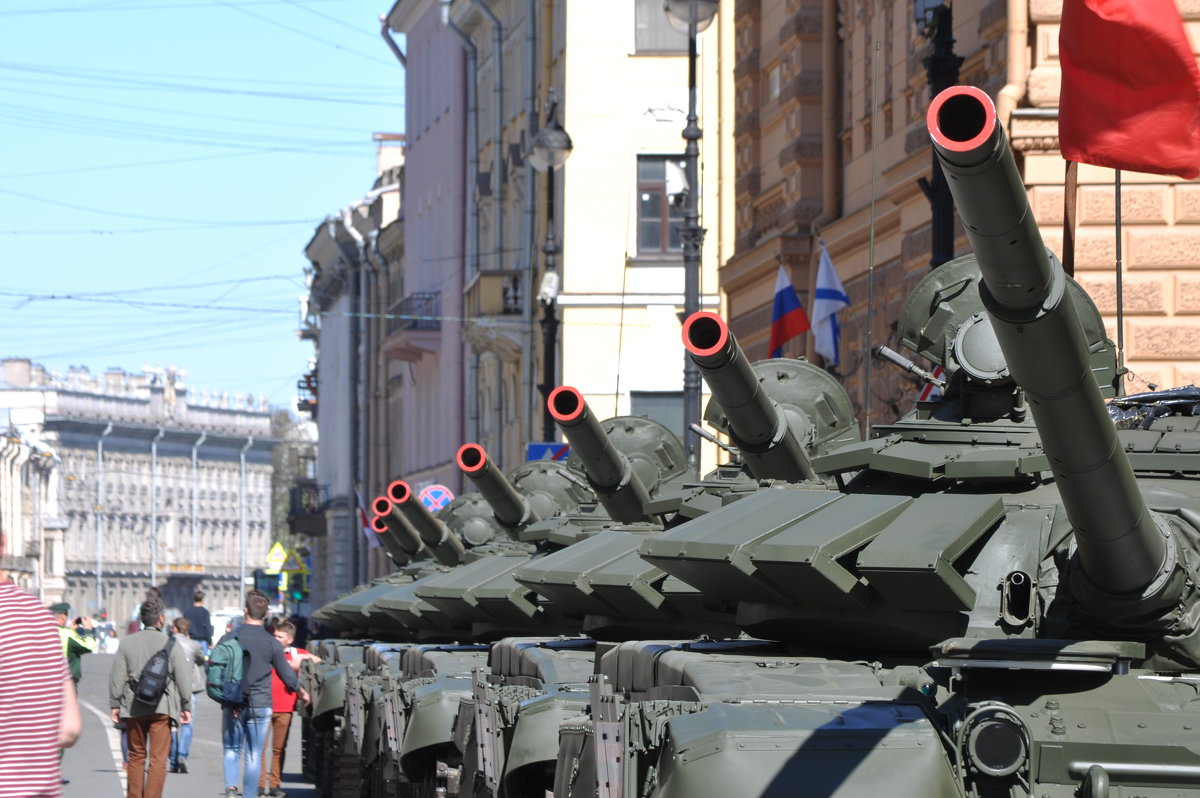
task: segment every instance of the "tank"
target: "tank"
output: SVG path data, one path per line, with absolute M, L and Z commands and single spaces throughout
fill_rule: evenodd
M 737 636 L 731 606 L 709 603 L 703 593 L 637 557 L 641 540 L 720 506 L 722 497 L 760 489 L 740 460 L 700 480 L 688 480 L 682 446 L 675 435 L 650 419 L 622 416 L 599 423 L 576 390 L 564 387 L 549 406 L 567 417 L 564 432 L 576 447 L 567 465 L 543 462 L 520 465 L 506 480 L 475 444 L 463 445 L 457 458 L 466 475 L 477 483 L 508 538 L 470 547 L 455 566 L 432 564 L 418 542 L 439 540 L 441 530 L 426 519 L 423 537 L 386 497 L 375 501 L 378 531 L 396 532 L 409 563 L 402 570 L 335 603 L 349 622 L 369 623 L 376 610 L 392 616 L 403 625 L 408 642 L 370 642 L 332 647 L 342 663 L 328 682 L 343 696 L 336 712 L 337 735 L 323 747 L 340 753 L 331 762 L 362 775 L 358 788 L 380 794 L 454 794 L 542 794 L 552 787 L 560 724 L 586 707 L 587 682 L 600 641 L 677 634 Z M 805 435 L 806 457 L 842 436 L 857 440 L 845 392 L 811 364 L 790 363 L 762 368 L 778 404 L 796 408 L 796 416 L 836 418 L 820 436 Z M 406 670 L 404 652 L 416 648 L 460 652 L 431 662 L 443 670 L 427 675 Z M 706 416 L 717 429 L 727 429 L 724 410 L 711 403 Z M 416 567 L 436 568 L 430 575 L 407 582 L 401 573 Z M 822 389 L 801 388 L 801 372 L 818 383 Z M 428 610 L 439 611 L 440 627 L 430 627 Z M 837 407 L 837 412 L 822 415 L 817 406 Z M 631 520 L 615 521 L 606 509 Z M 414 685 L 421 686 L 421 701 L 415 700 Z M 443 510 L 437 520 L 452 527 Z
M 1200 541 L 1200 446 L 1194 390 L 1119 398 L 1120 372 L 1096 308 L 1044 246 L 991 99 L 977 88 L 955 87 L 934 98 L 928 126 L 974 253 L 935 269 L 914 291 L 898 326 L 902 343 L 946 371 L 943 401 L 919 403 L 912 413 L 860 443 L 846 443 L 809 459 L 816 475 L 836 474 L 836 487 L 818 483 L 791 454 L 782 459 L 791 482 L 764 488 L 643 542 L 638 555 L 714 598 L 735 604 L 739 640 L 626 640 L 601 654 L 585 712 L 562 723 L 554 795 L 812 795 L 999 796 L 1200 796 L 1196 687 L 1200 682 L 1200 606 L 1196 594 Z M 724 333 L 709 318 L 699 351 L 707 358 Z M 770 413 L 755 410 L 760 432 L 771 426 Z
M 535 593 L 511 579 L 511 570 L 532 556 L 568 545 L 591 530 L 615 523 L 597 505 L 585 475 L 572 466 L 551 462 L 524 463 L 506 478 L 490 462 L 482 447 L 470 443 L 459 449 L 459 464 L 482 492 L 459 497 L 436 515 L 416 503 L 407 484 L 397 479 L 386 496 L 375 498 L 373 525 L 399 570 L 327 605 L 315 616 L 344 635 L 369 635 L 372 640 L 339 640 L 326 646 L 330 661 L 306 669 L 316 697 L 306 725 L 321 739 L 315 746 L 334 770 L 315 768 L 317 785 L 331 791 L 357 773 L 353 788 L 378 792 L 456 790 L 463 754 L 454 747 L 459 700 L 471 698 L 472 668 L 486 668 L 490 641 L 507 634 L 577 632 L 578 622 L 563 619 L 549 602 L 540 606 Z M 640 419 L 621 427 L 643 429 L 654 423 Z M 665 483 L 655 470 L 650 483 Z M 623 445 L 644 436 L 632 435 Z M 673 462 L 650 450 L 653 457 Z
M 973 251 L 930 272 L 913 291 L 896 328 L 902 345 L 945 372 L 943 395 L 859 440 L 828 375 L 800 360 L 749 364 L 722 318 L 704 313 L 686 321 L 684 343 L 715 396 L 705 417 L 728 438 L 735 460 L 700 480 L 645 468 L 662 457 L 616 443 L 637 436 L 634 422 L 597 422 L 574 389 L 556 391 L 550 403 L 599 502 L 504 534 L 533 551 L 468 581 L 469 563 L 433 576 L 419 588 L 465 638 L 336 647 L 339 661 L 372 659 L 374 679 L 399 671 L 400 778 L 363 780 L 363 792 L 383 795 L 788 796 L 1200 796 L 1199 701 L 1200 438 L 1197 389 L 1120 397 L 1121 370 L 1097 308 L 1044 247 L 991 100 L 980 90 L 957 86 L 934 99 L 927 121 Z M 498 497 L 499 517 L 512 521 L 529 510 L 510 496 Z M 387 737 L 347 711 L 366 739 Z M 529 626 L 499 616 L 521 606 Z M 387 698 L 359 689 L 363 706 Z

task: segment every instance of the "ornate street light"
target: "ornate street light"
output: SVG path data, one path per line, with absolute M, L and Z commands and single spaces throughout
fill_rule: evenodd
M 715 16 L 720 0 L 664 0 L 664 9 L 672 26 L 683 32 L 696 33 L 703 32 L 709 25 Z M 691 24 L 695 25 L 694 30 L 690 29 Z
M 924 60 L 931 97 L 936 97 L 943 90 L 958 83 L 960 66 L 964 59 L 954 53 L 952 6 L 945 0 L 917 0 L 914 4 L 914 17 L 920 32 L 933 43 L 932 51 Z M 932 152 L 931 180 L 921 178 L 918 182 L 931 204 L 931 270 L 954 258 L 954 204 L 937 153 Z
M 671 25 L 688 34 L 688 116 L 682 136 L 686 142 L 685 150 L 686 188 L 683 229 L 681 233 L 684 265 L 684 319 L 700 310 L 700 276 L 701 250 L 704 231 L 699 224 L 698 197 L 698 143 L 702 136 L 697 117 L 696 63 L 697 59 L 696 35 L 707 28 L 715 16 L 719 0 L 664 0 L 664 10 Z M 699 473 L 698 453 L 699 437 L 692 427 L 698 426 L 701 418 L 700 374 L 697 365 L 685 353 L 683 403 L 684 441 L 692 474 Z
M 556 347 L 559 325 L 555 308 L 560 285 L 556 262 L 560 249 L 554 233 L 555 221 L 555 169 L 562 166 L 570 155 L 573 148 L 571 140 L 556 118 L 558 103 L 556 92 L 551 88 L 546 103 L 546 125 L 534 136 L 529 161 L 536 170 L 546 173 L 546 234 L 543 246 L 544 270 L 538 298 L 544 312 L 540 323 L 543 333 L 543 383 L 539 387 L 545 397 L 556 387 Z M 555 424 L 548 407 L 543 402 L 543 441 L 552 441 L 555 435 Z

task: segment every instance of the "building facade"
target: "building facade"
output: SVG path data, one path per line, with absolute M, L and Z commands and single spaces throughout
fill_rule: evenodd
M 69 601 L 77 613 L 105 614 L 119 625 L 133 618 L 150 585 L 159 587 L 169 608 L 185 608 L 197 588 L 205 590 L 208 607 L 241 606 L 243 577 L 262 565 L 271 544 L 271 460 L 270 411 L 262 397 L 190 395 L 179 371 L 153 369 L 138 375 L 112 369 L 98 376 L 80 367 L 58 376 L 24 359 L 4 360 L 0 404 L 9 428 L 0 469 L 0 503 L 8 547 L 4 563 L 22 583 L 46 602 Z
M 319 442 L 315 480 L 316 506 L 293 518 L 293 531 L 302 531 L 311 538 L 310 603 L 316 607 L 358 585 L 386 566 L 381 549 L 363 522 L 366 505 L 387 485 L 392 449 L 396 440 L 388 425 L 385 398 L 391 386 L 387 361 L 381 356 L 383 339 L 387 334 L 388 312 L 403 287 L 395 284 L 392 265 L 403 255 L 403 238 L 399 234 L 403 162 L 402 138 L 377 134 L 377 178 L 373 187 L 361 198 L 330 214 L 316 229 L 305 250 L 309 290 L 301 335 L 315 344 L 315 368 L 307 381 L 316 389 L 306 408 L 316 420 Z
M 462 31 L 443 23 L 442 4 L 436 0 L 402 0 L 394 5 L 385 21 L 392 31 L 405 36 L 405 168 L 403 176 L 403 212 L 393 238 L 403 241 L 402 248 L 393 246 L 387 259 L 391 296 L 380 354 L 387 386 L 382 396 L 388 427 L 389 455 L 379 489 L 392 479 L 404 479 L 417 491 L 437 483 L 459 493 L 464 479 L 454 462 L 457 448 L 478 434 L 478 404 L 475 391 L 467 388 L 468 372 L 475 367 L 463 344 L 465 292 L 468 281 L 480 272 L 479 221 L 469 209 L 477 190 L 474 170 L 467 168 L 467 74 L 476 72 L 476 60 Z
M 956 83 L 980 86 L 995 100 L 1048 248 L 1064 256 L 1065 164 L 1058 150 L 1059 34 L 1062 0 L 958 0 L 952 4 L 918 3 L 926 12 L 914 19 L 913 5 L 880 4 L 863 0 L 736 0 L 737 247 L 734 256 L 721 267 L 721 282 L 735 331 L 753 358 L 765 357 L 776 263 L 787 265 L 807 307 L 816 275 L 819 239 L 824 241 L 852 303 L 842 313 L 842 361 L 833 369 L 851 393 L 864 426 L 891 421 L 911 408 L 920 387 L 913 378 L 868 357 L 871 349 L 884 344 L 900 351 L 894 325 L 913 286 L 930 270 L 935 241 L 930 200 L 923 189 L 933 176 L 925 113 L 933 96 L 930 83 L 946 65 L 937 44 L 939 33 L 951 38 Z M 1073 273 L 1102 310 L 1112 338 L 1122 344 L 1128 391 L 1195 382 L 1200 371 L 1195 340 L 1200 333 L 1193 297 L 1200 257 L 1196 185 L 1174 178 L 1122 173 L 1123 321 L 1118 326 L 1114 171 L 1080 166 Z M 954 256 L 970 251 L 957 217 L 951 220 Z M 786 346 L 785 354 L 813 354 L 811 335 Z M 1200 21 L 1200 10 L 1180 3 L 1187 26 Z

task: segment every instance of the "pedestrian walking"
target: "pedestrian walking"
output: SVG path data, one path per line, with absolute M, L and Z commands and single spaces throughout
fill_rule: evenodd
M 214 631 L 209 610 L 202 605 L 206 594 L 200 590 L 196 590 L 193 595 L 193 605 L 182 612 L 183 617 L 189 620 L 190 624 L 189 636 L 199 644 L 203 653 L 207 657 L 211 646 Z
M 298 693 L 301 700 L 308 702 L 308 693 L 300 687 L 296 673 L 289 664 L 279 641 L 267 633 L 264 626 L 269 604 L 267 596 L 258 589 L 247 592 L 244 610 L 244 622 L 231 633 L 243 650 L 243 667 L 242 690 L 245 704 L 237 707 L 227 706 L 223 708 L 223 729 L 225 796 L 250 795 L 256 788 L 260 776 L 263 744 L 272 713 L 271 678 L 272 667 L 277 672 L 287 691 Z M 243 793 L 237 786 L 243 751 L 246 757 L 242 777 Z
M 286 793 L 280 787 L 289 731 L 298 695 L 287 690 L 277 672 L 272 671 L 271 679 L 272 707 L 269 742 L 264 740 L 262 773 L 259 780 L 258 795 L 273 798 L 286 798 Z M 280 642 L 289 665 L 297 672 L 302 662 L 309 660 L 319 662 L 320 658 L 304 649 L 294 646 L 296 627 L 289 621 L 281 621 L 274 627 L 273 636 Z
M 40 602 L 0 574 L 0 798 L 60 798 L 62 791 L 60 764 L 61 750 L 74 744 L 80 734 L 81 720 L 75 692 L 54 622 Z M 0 556 L 7 552 L 4 534 L 0 531 Z
M 164 633 L 165 617 L 162 599 L 148 598 L 141 606 L 139 614 L 143 630 L 121 640 L 110 674 L 109 695 L 113 722 L 124 721 L 128 737 L 129 755 L 127 766 L 127 798 L 160 798 L 164 786 L 173 725 L 191 722 L 192 666 L 181 647 L 170 644 L 170 638 Z M 134 688 L 147 664 L 160 650 L 168 650 L 168 677 L 162 695 L 153 706 L 134 696 Z
M 75 619 L 74 624 L 68 624 L 71 607 L 70 603 L 63 602 L 50 605 L 49 610 L 54 616 L 61 644 L 73 681 L 77 685 L 82 675 L 80 656 L 96 651 L 100 641 L 95 632 L 92 619 L 86 615 Z
M 185 774 L 189 772 L 187 762 L 194 730 L 197 705 L 196 695 L 204 689 L 206 680 L 204 666 L 206 659 L 199 643 L 190 636 L 190 621 L 185 617 L 175 618 L 172 624 L 177 645 L 183 650 L 187 659 L 192 666 L 192 709 L 191 718 L 187 723 L 181 722 L 177 729 L 173 729 L 169 760 L 170 772 Z

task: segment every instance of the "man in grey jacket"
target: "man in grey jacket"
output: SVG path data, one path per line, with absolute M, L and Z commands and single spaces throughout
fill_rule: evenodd
M 164 693 L 154 707 L 135 699 L 132 688 L 149 660 L 167 645 L 169 638 L 162 630 L 165 624 L 164 608 L 161 599 L 150 598 L 141 605 L 139 617 L 144 630 L 124 638 L 119 645 L 111 671 L 109 688 L 111 712 L 114 723 L 124 720 L 128 733 L 129 749 L 127 798 L 161 798 L 164 787 L 172 726 L 191 722 L 192 679 L 191 666 L 183 649 L 172 645 L 169 660 L 169 678 Z

